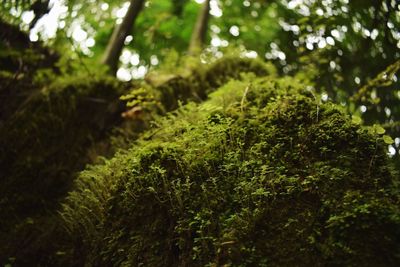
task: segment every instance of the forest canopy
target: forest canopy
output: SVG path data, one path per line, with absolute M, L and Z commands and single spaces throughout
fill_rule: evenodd
M 400 262 L 400 200 L 399 195 L 400 143 L 400 2 L 395 0 L 121 0 L 2 0 L 0 7 L 0 211 L 4 216 L 0 223 L 0 263 L 9 266 L 221 266 L 310 266 L 397 266 Z

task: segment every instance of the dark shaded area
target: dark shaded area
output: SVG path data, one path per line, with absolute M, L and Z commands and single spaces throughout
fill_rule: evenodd
M 69 189 L 75 173 L 92 160 L 88 154 L 89 149 L 102 140 L 106 139 L 113 128 L 121 122 L 120 114 L 123 107 L 118 98 L 121 91 L 115 81 L 99 80 L 98 81 L 74 82 L 70 84 L 64 84 L 59 87 L 53 85 L 47 92 L 43 90 L 34 96 L 5 123 L 1 125 L 0 131 L 2 151 L 0 155 L 0 168 L 2 172 L 0 209 L 4 215 L 1 225 L 2 233 L 9 237 L 10 231 L 17 242 L 29 242 L 25 236 L 20 236 L 20 229 L 12 227 L 15 222 L 22 223 L 29 223 L 36 220 L 36 216 L 53 211 L 57 206 L 57 202 Z M 7 246 L 15 244 L 2 236 L 1 241 Z M 29 244 L 36 250 L 36 245 Z M 14 229 L 17 233 L 13 233 Z
M 48 48 L 44 47 L 39 43 L 31 43 L 26 33 L 20 31 L 18 27 L 11 25 L 0 20 L 0 124 L 6 120 L 33 94 L 39 90 L 33 83 L 33 77 L 39 69 L 50 69 L 51 71 L 58 72 L 55 62 L 60 58 L 55 52 Z
M 58 201 L 63 198 L 69 189 L 77 171 L 83 169 L 85 165 L 93 160 L 92 149 L 108 138 L 112 129 L 121 123 L 120 114 L 123 110 L 123 105 L 118 98 L 128 86 L 110 78 L 80 77 L 58 78 L 43 85 L 34 81 L 38 72 L 46 70 L 56 75 L 58 71 L 55 66 L 58 56 L 38 43 L 34 44 L 30 43 L 26 35 L 14 27 L 1 21 L 0 84 L 0 168 L 1 172 L 0 181 L 0 208 L 2 215 L 0 226 L 0 263 L 13 262 L 13 257 L 19 256 L 20 264 L 52 264 L 45 261 L 54 250 L 59 232 L 55 210 L 58 206 Z

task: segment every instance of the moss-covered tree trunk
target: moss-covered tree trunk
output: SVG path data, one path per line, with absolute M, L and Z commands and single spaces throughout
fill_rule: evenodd
M 124 124 L 121 117 L 125 107 L 118 97 L 128 88 L 136 87 L 135 83 L 122 83 L 111 77 L 89 77 L 85 76 L 57 77 L 43 85 L 32 83 L 33 75 L 39 71 L 41 67 L 51 67 L 54 61 L 47 50 L 38 46 L 31 52 L 29 39 L 16 28 L 0 32 L 8 41 L 0 44 L 2 48 L 0 70 L 0 91 L 8 94 L 7 98 L 1 100 L 0 121 L 0 208 L 4 218 L 0 222 L 0 262 L 21 265 L 59 266 L 62 260 L 70 261 L 70 255 L 60 256 L 55 255 L 59 250 L 63 250 L 63 238 L 67 236 L 62 232 L 55 215 L 59 202 L 70 189 L 77 172 L 81 171 L 87 163 L 92 163 L 98 155 L 104 156 L 112 154 L 116 139 L 119 145 L 127 135 L 132 142 L 147 126 L 145 119 L 141 118 L 127 121 L 123 138 L 119 135 L 110 137 L 112 130 Z M 253 60 L 228 58 L 211 64 L 203 69 L 198 69 L 189 77 L 179 77 L 155 87 L 143 84 L 156 98 L 165 112 L 178 108 L 178 99 L 184 103 L 191 100 L 199 101 L 206 98 L 207 92 L 217 85 L 223 84 L 231 78 L 238 78 L 242 73 L 254 72 L 258 75 L 264 75 L 269 72 Z M 12 79 L 20 63 L 25 67 L 24 79 L 16 82 Z M 28 93 L 22 104 L 15 92 Z M 46 56 L 47 61 L 43 62 L 42 53 Z M 152 111 L 146 110 L 149 114 L 151 118 Z M 12 263 L 8 258 L 15 259 Z
M 127 150 L 122 151 L 110 160 L 82 172 L 76 183 L 76 191 L 71 192 L 64 205 L 62 213 L 66 227 L 77 246 L 73 250 L 83 252 L 80 265 L 107 266 L 376 266 L 397 266 L 399 259 L 400 217 L 398 187 L 398 178 L 391 172 L 382 137 L 372 134 L 355 123 L 334 104 L 318 101 L 306 87 L 290 77 L 280 79 L 273 76 L 257 78 L 248 74 L 241 76 L 243 80 L 232 80 L 222 86 L 216 84 L 206 102 L 198 105 L 191 103 L 157 122 L 158 127 L 145 134 Z

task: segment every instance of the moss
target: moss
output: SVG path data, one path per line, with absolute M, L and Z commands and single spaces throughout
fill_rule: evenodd
M 4 262 L 4 258 L 26 251 L 31 254 L 37 244 L 42 237 L 34 234 L 40 223 L 44 219 L 36 219 L 55 211 L 60 198 L 64 197 L 69 189 L 77 171 L 83 169 L 86 163 L 90 162 L 88 151 L 100 141 L 107 138 L 111 131 L 121 120 L 120 113 L 124 109 L 118 98 L 126 87 L 114 79 L 102 78 L 75 77 L 75 79 L 58 79 L 51 84 L 38 91 L 26 100 L 9 119 L 0 124 L 0 145 L 1 149 L 0 158 L 1 179 L 0 194 L 0 208 L 2 212 L 0 244 L 0 261 Z M 33 218 L 33 223 L 26 223 Z
M 243 74 L 248 73 L 258 76 L 265 76 L 272 73 L 273 71 L 269 65 L 257 60 L 242 58 L 226 57 L 215 62 L 209 65 L 202 66 L 202 65 L 197 66 L 189 75 L 181 75 L 174 76 L 155 88 L 160 93 L 160 101 L 164 106 L 165 110 L 170 111 L 175 109 L 179 106 L 179 102 L 185 103 L 189 101 L 194 101 L 199 102 L 205 100 L 210 93 L 230 80 L 235 79 L 240 79 Z
M 400 234 L 399 197 L 396 179 L 389 170 L 383 141 L 354 124 L 334 104 L 317 102 L 312 94 L 292 79 L 256 78 L 250 76 L 241 81 L 231 81 L 210 96 L 209 100 L 202 104 L 189 104 L 157 122 L 158 127 L 102 165 L 89 168 L 77 180 L 76 189 L 66 200 L 62 214 L 75 250 L 81 253 L 77 263 L 99 266 L 217 266 L 226 264 L 240 266 L 396 266 L 400 259 L 399 243 Z
M 0 134 L 0 167 L 1 171 L 0 184 L 0 209 L 4 215 L 0 225 L 0 262 L 6 262 L 9 257 L 18 259 L 7 262 L 19 265 L 31 264 L 46 265 L 58 265 L 62 263 L 64 254 L 55 253 L 63 246 L 64 241 L 54 242 L 48 240 L 64 238 L 53 213 L 58 206 L 59 202 L 71 188 L 76 172 L 82 170 L 87 163 L 94 162 L 99 154 L 105 156 L 113 144 L 120 145 L 124 143 L 123 138 L 129 137 L 134 140 L 148 125 L 143 118 L 127 123 L 123 128 L 112 131 L 114 127 L 121 125 L 122 104 L 118 98 L 129 85 L 123 84 L 110 78 L 87 77 L 83 75 L 67 76 L 68 66 L 61 62 L 55 63 L 59 57 L 53 52 L 40 44 L 31 44 L 28 37 L 16 28 L 0 21 L 1 34 L 0 47 Z M 233 78 L 237 78 L 241 72 L 255 72 L 261 75 L 268 73 L 262 63 L 244 59 L 219 60 L 215 65 L 199 67 L 191 75 L 183 77 L 173 75 L 174 79 L 168 81 L 155 88 L 149 88 L 161 100 L 162 110 L 172 110 L 179 106 L 179 101 L 204 100 L 211 87 Z M 111 133 L 117 136 L 110 138 Z M 212 81 L 212 86 L 206 83 Z
M 66 81 L 55 83 L 33 96 L 0 128 L 0 134 L 2 142 L 2 152 L 0 158 L 3 180 L 2 195 L 11 198 L 14 205 L 19 205 L 17 199 L 22 197 L 10 195 L 6 192 L 12 188 L 19 191 L 24 188 L 31 193 L 37 189 L 44 192 L 36 192 L 43 196 L 34 201 L 28 201 L 29 205 L 35 206 L 35 202 L 41 202 L 41 198 L 51 198 L 58 195 L 58 190 L 65 190 L 66 177 L 84 163 L 85 149 L 93 142 L 100 139 L 115 123 L 119 116 L 118 111 L 122 109 L 116 101 L 121 93 L 118 83 L 112 80 L 104 80 L 74 81 Z M 54 190 L 48 191 L 48 187 Z

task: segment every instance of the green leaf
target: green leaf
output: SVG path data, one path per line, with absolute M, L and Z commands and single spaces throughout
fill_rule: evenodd
M 390 137 L 392 136 L 387 135 L 383 135 L 383 140 L 386 144 L 390 145 L 394 143 L 394 140 Z
M 362 119 L 358 116 L 354 115 L 352 115 L 352 122 L 355 124 L 360 125 L 362 123 Z
M 381 126 L 377 124 L 375 124 L 374 127 L 376 133 L 379 134 L 383 134 L 385 133 L 385 129 Z

